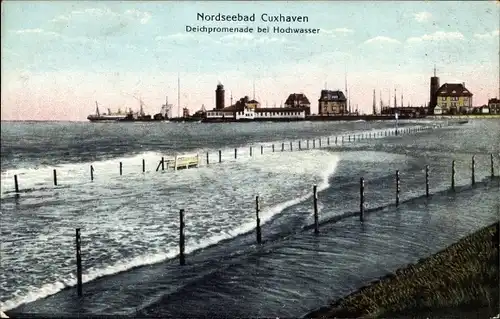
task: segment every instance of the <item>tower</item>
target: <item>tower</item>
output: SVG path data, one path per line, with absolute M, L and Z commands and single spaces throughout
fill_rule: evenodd
M 429 109 L 430 113 L 433 113 L 433 111 L 437 104 L 437 90 L 439 89 L 440 85 L 439 77 L 436 76 L 436 68 L 434 65 L 434 76 L 430 78 L 430 90 Z
M 224 86 L 219 82 L 215 91 L 216 95 L 216 109 L 219 110 L 224 108 L 225 106 L 225 93 Z

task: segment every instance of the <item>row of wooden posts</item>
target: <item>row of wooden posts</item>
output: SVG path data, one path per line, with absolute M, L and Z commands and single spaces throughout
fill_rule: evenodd
M 393 130 L 387 131 L 372 132 L 355 135 L 352 135 L 352 140 L 356 142 L 356 136 L 360 140 L 384 136 L 398 135 L 398 130 L 392 131 Z M 407 133 L 414 132 L 418 132 L 424 130 L 421 126 L 416 128 L 404 128 L 399 130 Z M 157 166 L 155 171 L 165 170 L 165 158 L 162 157 Z M 53 168 L 53 185 L 58 186 L 57 170 Z M 19 190 L 18 176 L 14 175 L 15 192 L 19 194 L 20 188 Z M 90 180 L 94 181 L 94 174 L 95 170 L 92 164 L 90 166 Z M 119 165 L 119 175 L 123 176 L 123 164 L 120 160 Z M 222 164 L 222 151 L 218 149 L 218 162 Z M 146 169 L 146 164 L 144 159 L 142 159 L 142 173 L 145 173 Z M 210 165 L 209 151 L 206 154 L 206 164 Z M 234 148 L 234 158 L 237 159 L 238 153 L 238 148 Z M 312 139 L 312 148 L 316 149 L 316 139 Z M 334 145 L 338 145 L 340 139 L 336 136 L 334 141 Z M 250 146 L 248 155 L 253 156 L 253 147 Z M 293 152 L 293 142 L 289 142 L 289 150 Z M 298 142 L 298 150 L 303 150 L 300 139 Z M 285 143 L 281 143 L 281 151 L 285 152 Z M 260 152 L 261 156 L 264 152 L 264 146 L 260 145 Z M 331 146 L 330 137 L 327 137 L 327 146 Z M 275 152 L 275 144 L 271 144 L 272 152 Z M 322 148 L 322 140 L 320 137 L 319 142 L 319 148 Z M 344 136 L 341 136 L 340 143 L 344 144 Z M 310 142 L 308 139 L 307 142 L 306 149 L 309 149 Z M 348 141 L 351 142 L 351 135 L 348 135 Z
M 81 249 L 80 228 L 76 228 L 76 253 L 77 275 L 77 292 L 78 296 L 82 296 L 82 272 Z M 184 209 L 179 209 L 179 262 L 181 266 L 185 265 L 185 234 Z M 314 233 L 319 235 L 319 221 L 317 185 L 313 185 L 313 192 Z M 260 245 L 262 242 L 262 237 L 261 222 L 259 214 L 260 213 L 259 196 L 255 196 L 256 227 L 256 243 Z M 364 221 L 365 209 L 365 181 L 363 177 L 361 177 L 359 186 L 360 192 L 360 200 L 359 217 L 360 221 Z M 400 195 L 401 189 L 400 174 L 399 170 L 396 170 L 395 177 L 396 186 L 395 189 L 395 204 L 397 208 L 400 204 Z M 430 195 L 429 188 L 429 165 L 425 165 L 425 189 L 427 199 Z M 471 185 L 475 185 L 475 155 L 472 155 Z M 455 192 L 455 160 L 452 161 L 451 188 Z M 495 178 L 494 171 L 494 163 L 493 154 L 490 154 L 491 166 L 491 178 Z

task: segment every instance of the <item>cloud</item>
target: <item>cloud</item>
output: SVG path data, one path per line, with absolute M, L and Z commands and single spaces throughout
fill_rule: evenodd
M 184 32 L 179 32 L 181 33 L 177 33 L 164 36 L 156 36 L 155 39 L 158 42 L 172 42 L 176 43 L 193 42 L 202 42 L 213 41 L 209 36 L 201 34 L 196 34 Z
M 422 12 L 420 12 L 413 14 L 416 21 L 422 23 L 428 21 L 432 16 L 432 14 L 428 12 L 424 11 Z
M 127 15 L 135 18 L 138 19 L 141 24 L 147 24 L 151 18 L 151 14 L 148 12 L 143 12 L 138 10 L 132 9 L 134 10 L 129 10 L 125 11 L 125 15 Z
M 365 41 L 364 43 L 366 44 L 377 43 L 399 43 L 401 42 L 397 40 L 389 37 L 383 36 L 378 36 L 376 37 L 375 37 Z
M 499 37 L 500 31 L 498 28 L 497 30 L 496 30 L 482 34 L 477 34 L 479 33 L 474 34 L 474 38 L 475 37 L 479 39 L 490 39 L 495 37 Z
M 216 42 L 226 45 L 252 45 L 261 44 L 282 43 L 287 42 L 287 40 L 283 37 L 256 36 L 248 33 L 236 33 L 224 36 L 223 36 Z
M 334 36 L 337 34 L 341 34 L 346 35 L 354 32 L 354 30 L 347 28 L 336 28 L 331 30 L 325 29 L 321 29 L 320 34 L 326 34 Z
M 75 20 L 84 19 L 88 21 L 88 19 L 110 19 L 114 20 L 118 19 L 132 21 L 137 21 L 142 24 L 147 24 L 151 18 L 151 13 L 145 11 L 141 11 L 136 9 L 130 9 L 123 12 L 117 12 L 113 11 L 108 8 L 88 8 L 84 10 L 74 10 L 69 13 L 65 15 L 60 15 L 50 20 L 50 22 L 57 23 L 62 23 L 66 24 Z
M 138 26 L 148 24 L 152 16 L 150 12 L 133 9 L 118 11 L 112 10 L 104 6 L 96 8 L 89 8 L 81 10 L 74 10 L 62 15 L 59 15 L 50 20 L 49 28 L 54 31 L 70 37 L 85 37 L 91 39 L 108 38 L 115 36 L 121 36 L 128 33 Z
M 34 28 L 36 29 L 25 29 L 10 31 L 18 34 L 22 34 L 26 35 L 31 34 L 42 35 L 59 36 L 61 35 L 55 32 L 49 31 L 39 28 Z
M 450 32 L 438 31 L 432 34 L 426 34 L 422 36 L 418 37 L 411 37 L 407 39 L 407 42 L 412 43 L 422 42 L 425 41 L 433 41 L 454 40 L 461 40 L 465 39 L 464 35 L 462 33 L 458 32 Z

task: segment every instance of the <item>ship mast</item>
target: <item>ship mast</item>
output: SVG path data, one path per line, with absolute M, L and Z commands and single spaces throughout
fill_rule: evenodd
M 347 65 L 345 65 L 345 95 L 349 100 L 349 106 L 350 104 L 350 98 L 348 90 L 347 81 Z M 350 111 L 350 107 L 349 109 L 349 113 L 351 113 Z M 344 110 L 341 112 L 344 113 Z
M 375 115 L 376 115 L 376 97 L 375 88 L 373 91 L 373 105 L 372 114 Z
M 178 117 L 180 117 L 180 75 L 178 72 Z
M 99 102 L 95 101 L 96 105 L 96 115 L 99 116 L 100 116 L 99 107 L 98 108 L 98 103 Z
M 401 107 L 404 107 L 403 98 L 403 90 L 400 91 L 402 91 L 401 96 Z
M 395 93 L 394 98 L 394 108 L 397 108 L 397 102 L 396 87 L 394 90 Z

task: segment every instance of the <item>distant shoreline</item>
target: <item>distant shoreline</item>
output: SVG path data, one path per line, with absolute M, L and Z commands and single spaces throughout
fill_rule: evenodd
M 360 115 L 356 116 L 316 116 L 304 119 L 291 121 L 284 120 L 270 119 L 254 121 L 239 121 L 235 120 L 231 121 L 221 121 L 220 123 L 267 122 L 318 122 L 341 121 L 355 121 L 359 120 L 370 121 L 374 121 L 395 120 L 394 115 L 379 115 L 375 116 L 371 115 Z M 429 120 L 464 119 L 500 119 L 500 114 L 470 114 L 468 115 L 430 115 L 418 117 L 400 117 L 399 120 Z M 63 122 L 72 123 L 93 123 L 85 119 L 86 120 L 0 120 L 4 123 L 10 122 L 15 123 L 59 123 Z M 179 117 L 161 121 L 157 120 L 147 121 L 130 121 L 130 123 L 171 122 L 192 122 L 203 121 L 203 118 L 177 118 Z M 210 121 L 208 123 L 219 123 Z M 123 122 L 117 121 L 118 124 Z M 116 123 L 114 122 L 105 122 L 108 123 Z

